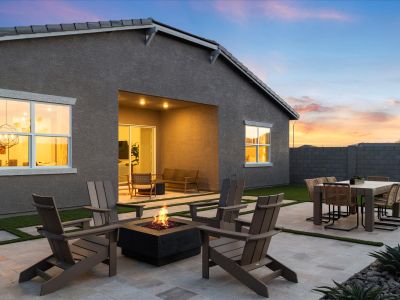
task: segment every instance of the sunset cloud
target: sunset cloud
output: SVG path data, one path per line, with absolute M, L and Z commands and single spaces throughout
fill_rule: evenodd
M 387 100 L 387 104 L 388 103 L 392 105 L 400 105 L 400 99 L 398 98 L 391 98 Z
M 269 19 L 274 19 L 282 21 L 291 22 L 309 20 L 333 21 L 340 22 L 345 22 L 350 21 L 354 18 L 352 16 L 343 12 L 333 9 L 318 9 L 300 6 L 298 2 L 292 1 L 256 1 L 234 0 L 229 1 L 225 0 L 218 0 L 214 2 L 214 9 L 218 12 L 230 17 L 234 17 L 240 20 L 246 19 L 250 17 L 259 16 Z
M 338 106 L 323 104 L 319 101 L 310 97 L 305 96 L 303 97 L 289 97 L 286 99 L 300 114 L 300 120 L 296 121 L 295 126 L 295 146 L 305 145 L 326 146 L 341 146 L 364 142 L 394 142 L 400 139 L 400 116 L 396 115 L 389 111 L 377 111 L 367 110 L 350 106 Z
M 27 22 L 26 24 L 36 23 L 35 20 L 41 19 L 47 22 L 61 23 L 62 22 L 78 22 L 97 21 L 103 18 L 89 11 L 84 10 L 75 6 L 70 2 L 60 0 L 56 1 L 50 0 L 42 0 L 40 1 L 16 1 L 4 4 L 0 6 L 0 16 L 3 15 L 11 16 L 20 21 Z

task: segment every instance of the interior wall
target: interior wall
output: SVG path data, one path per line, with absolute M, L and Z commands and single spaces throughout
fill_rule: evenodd
M 131 108 L 132 107 L 119 106 L 119 124 L 141 125 L 152 126 L 156 126 L 156 171 L 158 175 L 162 172 L 162 168 L 160 163 L 161 159 L 161 136 L 160 132 L 161 124 L 161 116 L 160 111 L 143 109 Z
M 162 111 L 161 114 L 162 126 L 160 131 L 162 136 L 161 141 L 161 164 L 162 168 L 199 169 L 199 185 L 200 189 L 216 191 L 219 187 L 218 154 L 218 111 L 216 106 L 201 105 L 184 108 Z

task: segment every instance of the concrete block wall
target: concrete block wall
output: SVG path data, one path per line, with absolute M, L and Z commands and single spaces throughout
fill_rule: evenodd
M 365 177 L 373 175 L 386 176 L 390 177 L 392 181 L 400 181 L 400 144 L 394 143 L 386 144 L 362 144 L 346 147 L 302 147 L 290 149 L 290 179 L 291 183 L 304 183 L 304 179 L 328 176 L 335 176 L 339 180 L 344 180 L 356 175 Z

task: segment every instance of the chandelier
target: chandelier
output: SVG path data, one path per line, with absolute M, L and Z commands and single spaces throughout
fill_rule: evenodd
M 3 147 L 8 149 L 18 144 L 19 143 L 19 139 L 18 135 L 11 133 L 17 131 L 17 128 L 7 123 L 7 103 L 8 101 L 6 99 L 6 111 L 5 109 L 6 115 L 6 123 L 2 125 L 0 125 L 0 147 Z
M 19 139 L 18 135 L 12 134 L 7 133 L 3 134 L 1 132 L 15 132 L 16 130 L 16 128 L 8 124 L 0 125 L 0 147 L 10 148 L 18 144 L 19 143 Z

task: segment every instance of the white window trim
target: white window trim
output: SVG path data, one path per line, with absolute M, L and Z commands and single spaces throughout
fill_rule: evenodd
M 0 168 L 0 176 L 10 176 L 33 175 L 60 174 L 77 174 L 77 169 L 72 167 L 72 106 L 76 104 L 76 98 L 57 96 L 45 94 L 31 93 L 30 92 L 0 89 L 0 97 L 8 98 L 13 100 L 28 101 L 30 102 L 30 110 L 31 130 L 29 133 L 21 132 L 16 133 L 22 136 L 29 136 L 29 167 L 14 167 Z M 38 134 L 34 133 L 35 122 L 31 122 L 35 116 L 35 103 L 46 103 L 68 105 L 70 112 L 70 132 L 67 134 Z M 38 136 L 61 137 L 66 137 L 68 140 L 68 166 L 34 166 L 36 158 L 35 147 L 33 147 L 33 139 Z
M 255 146 L 261 146 L 265 145 L 269 146 L 269 155 L 270 161 L 268 162 L 244 162 L 243 166 L 246 168 L 268 167 L 269 167 L 273 166 L 271 154 L 272 142 L 272 130 L 270 130 L 270 142 L 269 144 L 254 144 Z M 259 122 L 255 121 L 244 120 L 243 124 L 244 123 L 245 127 L 248 126 L 256 127 L 260 128 L 268 128 L 272 129 L 273 125 L 272 123 Z M 247 145 L 245 140 L 244 145 L 245 149 Z M 257 148 L 257 156 L 258 154 L 258 147 Z M 246 135 L 245 138 L 246 140 Z

